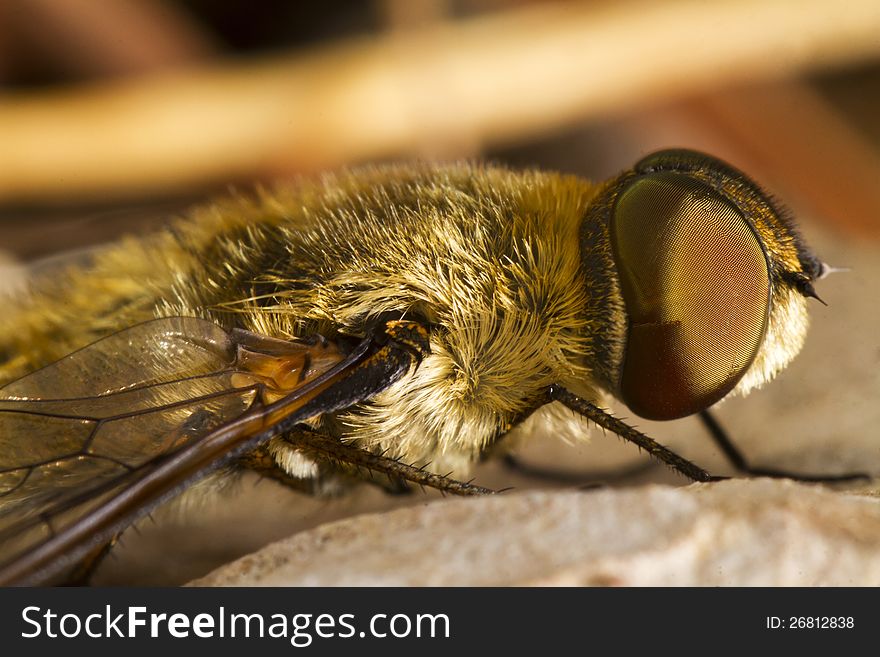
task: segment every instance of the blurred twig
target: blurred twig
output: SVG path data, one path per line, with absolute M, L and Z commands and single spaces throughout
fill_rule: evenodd
M 350 43 L 306 55 L 206 69 L 62 93 L 6 98 L 0 105 L 0 198 L 24 198 L 62 193 L 76 196 L 148 190 L 283 170 L 308 170 L 369 158 L 410 153 L 449 139 L 494 143 L 545 131 L 561 124 L 733 82 L 794 73 L 880 55 L 880 3 L 870 0 L 837 3 L 824 0 L 726 0 L 710 3 L 694 0 L 667 2 L 541 5 L 437 27 L 426 31 Z

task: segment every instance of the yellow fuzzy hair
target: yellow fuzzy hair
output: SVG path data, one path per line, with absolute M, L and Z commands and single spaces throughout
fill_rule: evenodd
M 0 317 L 0 385 L 111 332 L 157 316 L 196 316 L 275 337 L 361 335 L 384 316 L 414 318 L 430 326 L 432 354 L 414 371 L 364 405 L 323 421 L 323 428 L 343 439 L 415 463 L 430 462 L 433 470 L 463 475 L 486 447 L 532 404 L 548 384 L 557 383 L 590 400 L 613 393 L 624 352 L 626 317 L 608 241 L 607 226 L 589 219 L 592 200 L 605 188 L 576 178 L 536 171 L 516 172 L 492 166 L 456 165 L 444 167 L 398 166 L 364 169 L 293 184 L 247 197 L 236 197 L 195 210 L 191 217 L 154 236 L 124 241 L 95 255 L 92 263 L 39 282 Z M 774 290 L 767 339 L 737 390 L 742 392 L 768 380 L 798 352 L 807 326 L 804 299 L 779 283 Z M 548 407 L 523 428 L 540 427 L 568 438 L 583 434 L 585 424 Z M 313 476 L 313 465 L 276 442 L 270 447 L 279 463 L 295 476 Z M 773 243 L 769 257 L 793 262 L 793 246 Z
M 49 282 L 41 280 L 14 311 L 0 318 L 0 382 L 10 380 L 113 331 L 155 316 L 192 315 L 280 338 L 313 334 L 363 334 L 371 323 L 388 314 L 419 319 L 432 326 L 431 356 L 414 372 L 364 406 L 326 423 L 325 427 L 361 444 L 413 462 L 430 462 L 435 470 L 464 472 L 490 441 L 550 383 L 562 383 L 594 399 L 589 367 L 593 341 L 577 233 L 595 187 L 575 178 L 540 172 L 512 172 L 502 168 L 462 165 L 439 168 L 401 166 L 365 169 L 228 200 L 201 208 L 168 231 L 142 240 L 129 239 L 95 256 L 94 263 Z M 305 475 L 310 466 L 288 454 L 277 459 Z

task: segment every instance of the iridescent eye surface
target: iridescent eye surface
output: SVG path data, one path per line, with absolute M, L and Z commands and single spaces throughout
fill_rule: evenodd
M 617 196 L 611 214 L 611 241 L 629 321 L 626 347 L 620 382 L 621 399 L 636 413 L 648 419 L 668 420 L 693 414 L 710 406 L 732 390 L 754 360 L 762 342 L 768 323 L 770 286 L 767 260 L 756 234 L 736 206 L 707 185 L 683 173 L 653 172 L 631 179 Z

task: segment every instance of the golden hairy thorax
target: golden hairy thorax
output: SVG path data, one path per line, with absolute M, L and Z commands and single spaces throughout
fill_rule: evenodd
M 597 187 L 579 179 L 554 174 L 462 165 L 443 168 L 389 167 L 357 171 L 206 206 L 164 233 L 138 240 L 130 239 L 96 255 L 93 264 L 52 280 L 36 282 L 33 293 L 0 319 L 0 383 L 8 381 L 113 331 L 156 316 L 193 315 L 278 338 L 313 335 L 363 334 L 384 316 L 418 319 L 431 327 L 431 354 L 415 371 L 364 406 L 325 421 L 323 429 L 412 462 L 431 461 L 433 468 L 461 472 L 536 399 L 545 386 L 558 382 L 593 400 L 602 393 L 594 384 L 594 363 L 619 354 L 621 320 L 612 271 L 594 273 L 604 284 L 592 285 L 582 270 L 580 228 Z M 291 455 L 276 449 L 276 459 L 295 473 L 308 474 L 308 468 Z

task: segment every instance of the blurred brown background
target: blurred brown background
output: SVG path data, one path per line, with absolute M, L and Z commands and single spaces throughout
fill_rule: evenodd
M 0 0 L 0 277 L 14 275 L 3 263 L 30 261 L 156 227 L 202 199 L 259 181 L 376 160 L 486 158 L 517 166 L 540 166 L 602 180 L 658 147 L 684 146 L 706 150 L 739 166 L 785 200 L 824 259 L 855 271 L 823 283 L 819 292 L 831 305 L 813 308 L 814 326 L 803 356 L 768 389 L 725 405 L 721 412 L 748 455 L 765 464 L 834 471 L 880 468 L 875 405 L 880 342 L 876 336 L 880 218 L 880 6 L 876 0 L 783 0 L 530 2 L 526 0 L 407 0 L 266 2 L 187 0 Z M 155 553 L 126 545 L 105 575 L 106 581 L 180 582 L 291 530 L 350 513 L 399 503 L 370 492 L 352 501 L 298 502 L 293 512 L 271 484 L 264 484 L 256 502 L 238 501 L 195 522 L 222 528 L 225 542 L 191 538 L 190 555 L 155 572 Z M 721 472 L 725 462 L 699 438 L 695 421 L 641 427 Z M 600 440 L 576 448 L 586 471 L 643 463 L 630 447 Z M 143 530 L 161 550 L 176 525 L 169 517 L 163 529 Z M 531 447 L 532 462 L 554 464 L 559 447 Z M 482 483 L 510 482 L 497 466 L 489 466 Z M 650 469 L 648 480 L 682 483 L 659 468 Z M 149 576 L 131 575 L 141 562 Z
M 880 120 L 880 9 L 874 1 L 763 0 L 550 3 L 503 0 L 409 0 L 265 2 L 181 0 L 0 0 L 0 246 L 25 259 L 133 230 L 230 185 L 378 159 L 487 157 L 516 165 L 551 167 L 602 179 L 656 147 L 677 144 L 706 149 L 750 171 L 800 210 L 848 235 L 875 236 L 880 205 Z

